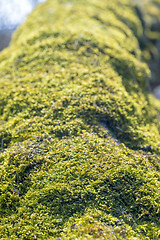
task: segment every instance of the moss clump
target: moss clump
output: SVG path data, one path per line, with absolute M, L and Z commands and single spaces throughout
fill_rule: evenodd
M 99 0 L 71 1 L 55 1 L 48 0 L 31 14 L 27 20 L 16 32 L 9 48 L 4 50 L 0 56 L 0 109 L 1 125 L 0 130 L 1 150 L 0 161 L 1 165 L 0 200 L 1 227 L 0 235 L 1 239 L 125 239 L 156 239 L 160 236 L 159 219 L 159 207 L 160 185 L 159 178 L 160 160 L 160 123 L 158 119 L 160 109 L 158 100 L 154 99 L 147 91 L 147 82 L 150 77 L 148 66 L 142 61 L 142 55 L 137 39 L 141 38 L 144 29 L 134 7 L 129 0 L 97 1 Z

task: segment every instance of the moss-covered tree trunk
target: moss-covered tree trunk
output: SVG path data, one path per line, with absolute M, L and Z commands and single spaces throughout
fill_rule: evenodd
M 0 213 L 1 217 L 0 234 L 0 239 L 121 239 L 158 239 L 160 235 L 159 221 L 160 193 L 159 171 L 160 167 L 160 102 L 151 95 L 148 90 L 148 82 L 150 78 L 150 71 L 144 60 L 144 52 L 140 48 L 139 42 L 144 35 L 144 26 L 135 6 L 128 0 L 114 0 L 110 1 L 96 0 L 49 0 L 40 6 L 29 16 L 27 20 L 16 32 L 9 48 L 4 50 L 0 55 L 0 141 L 1 145 L 0 164 Z M 159 4 L 159 0 L 148 4 Z

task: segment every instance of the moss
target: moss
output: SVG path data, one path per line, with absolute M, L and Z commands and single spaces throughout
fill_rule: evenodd
M 2 124 L 0 128 L 1 153 L 0 158 L 1 193 L 0 202 L 1 225 L 0 238 L 5 239 L 134 239 L 154 239 L 160 237 L 159 218 L 159 204 L 160 188 L 159 184 L 160 124 L 158 119 L 160 111 L 159 102 L 147 91 L 147 82 L 150 77 L 150 72 L 147 65 L 142 61 L 143 57 L 138 41 L 143 36 L 143 27 L 134 7 L 129 0 L 100 1 L 96 0 L 74 1 L 69 2 L 64 1 L 49 0 L 42 5 L 38 6 L 23 25 L 15 32 L 11 45 L 0 54 L 0 115 Z

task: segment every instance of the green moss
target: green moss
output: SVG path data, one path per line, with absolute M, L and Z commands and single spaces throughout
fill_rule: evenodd
M 150 72 L 146 64 L 142 61 L 143 57 L 138 41 L 142 36 L 143 32 L 142 24 L 136 13 L 135 8 L 128 0 L 99 1 L 95 0 L 75 1 L 48 1 L 37 8 L 28 18 L 26 22 L 15 32 L 11 45 L 0 54 L 0 116 L 1 120 L 0 135 L 1 149 L 0 162 L 1 166 L 0 171 L 0 212 L 1 216 L 0 235 L 1 239 L 136 239 L 156 239 L 160 236 L 159 219 L 159 207 L 160 185 L 159 181 L 160 157 L 160 123 L 158 119 L 160 111 L 159 102 L 147 91 L 147 82 L 150 77 Z

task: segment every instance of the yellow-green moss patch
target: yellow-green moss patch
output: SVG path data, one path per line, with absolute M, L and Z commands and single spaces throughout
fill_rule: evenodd
M 0 213 L 1 217 L 0 234 L 1 239 L 141 239 L 158 239 L 160 235 L 159 220 L 160 180 L 160 124 L 159 120 L 160 108 L 159 102 L 147 91 L 147 82 L 150 77 L 150 72 L 146 64 L 142 61 L 143 57 L 138 41 L 143 33 L 143 27 L 134 7 L 129 0 L 117 0 L 107 1 L 89 0 L 81 1 L 49 0 L 45 3 L 37 7 L 24 24 L 15 32 L 11 45 L 0 54 L 0 141 L 1 145 L 0 164 Z

